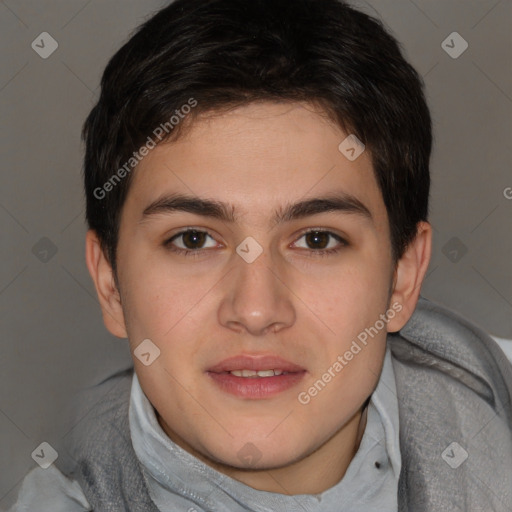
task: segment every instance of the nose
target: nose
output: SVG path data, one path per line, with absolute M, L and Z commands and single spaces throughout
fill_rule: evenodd
M 254 336 L 260 336 L 271 332 L 275 333 L 294 324 L 296 317 L 296 312 L 292 301 L 293 293 L 286 283 L 286 270 L 281 266 L 273 264 L 270 252 L 267 248 L 255 261 L 249 263 L 235 254 L 235 266 L 228 279 L 225 294 L 219 307 L 219 322 L 224 326 L 237 332 L 246 332 Z

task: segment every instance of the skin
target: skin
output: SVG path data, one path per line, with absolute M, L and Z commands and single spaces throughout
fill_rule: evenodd
M 339 482 L 355 454 L 366 423 L 363 405 L 378 383 L 385 350 L 386 332 L 396 332 L 407 322 L 415 308 L 430 258 L 432 230 L 427 222 L 419 223 L 417 236 L 395 267 L 392 260 L 387 211 L 373 173 L 369 151 L 350 162 L 337 148 L 347 135 L 310 104 L 261 102 L 198 118 L 178 141 L 157 146 L 137 167 L 121 216 L 118 249 L 118 290 L 109 263 L 93 230 L 86 237 L 86 262 L 95 284 L 107 329 L 117 337 L 128 337 L 132 351 L 147 337 L 162 351 L 153 363 L 146 367 L 134 356 L 134 367 L 143 390 L 155 408 L 160 425 L 173 441 L 212 467 L 256 489 L 287 494 L 320 493 Z M 226 394 L 213 384 L 204 371 L 223 359 L 238 354 L 276 354 L 308 370 L 300 385 L 268 399 L 245 399 Z M 326 212 L 270 226 L 274 211 L 300 200 L 327 195 L 333 191 L 343 191 L 357 197 L 371 212 L 372 222 L 361 215 L 338 211 Z M 177 192 L 225 202 L 238 214 L 238 222 L 231 223 L 186 212 L 163 212 L 143 218 L 144 208 L 165 194 Z M 296 397 L 315 383 L 364 329 L 373 325 L 396 302 L 403 309 L 305 406 Z M 203 249 L 197 258 L 174 253 L 163 243 L 188 226 L 205 231 L 212 236 L 188 246 Z M 250 264 L 236 253 L 236 248 L 248 236 L 255 238 L 264 252 Z M 329 236 L 319 242 L 302 234 L 309 228 L 326 230 L 345 238 L 346 245 Z M 255 463 L 243 461 L 237 454 L 246 443 L 254 444 L 262 457 Z M 313 251 L 339 247 L 339 252 L 319 257 Z M 184 236 L 173 241 L 175 247 L 186 248 Z

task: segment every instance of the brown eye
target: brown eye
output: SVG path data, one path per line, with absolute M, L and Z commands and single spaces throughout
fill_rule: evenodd
M 187 249 L 193 249 L 200 248 L 196 245 L 202 246 L 206 239 L 207 234 L 205 232 L 193 231 L 187 231 L 182 235 L 182 239 L 184 244 Z
M 319 231 L 312 231 L 305 234 L 305 238 L 306 242 L 310 248 L 319 249 L 324 249 L 328 244 L 331 237 L 330 233 Z
M 207 232 L 193 229 L 188 229 L 176 234 L 164 243 L 166 247 L 177 252 L 183 251 L 184 252 L 198 252 L 205 248 L 211 248 L 216 246 L 215 240 Z M 205 243 L 208 243 L 208 238 L 212 240 L 209 246 L 205 246 Z
M 304 238 L 304 242 L 302 245 L 295 243 L 297 247 L 307 250 L 312 256 L 322 256 L 333 255 L 339 252 L 344 247 L 350 245 L 342 237 L 330 231 L 317 229 L 311 229 L 303 233 L 299 240 Z

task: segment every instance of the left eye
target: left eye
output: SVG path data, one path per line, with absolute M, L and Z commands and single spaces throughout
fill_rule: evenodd
M 334 249 L 341 243 L 343 246 L 344 241 L 341 237 L 335 234 L 328 231 L 312 230 L 302 234 L 299 240 L 303 238 L 305 239 L 307 246 L 302 248 L 309 250 L 328 250 Z M 329 238 L 331 243 L 329 246 Z

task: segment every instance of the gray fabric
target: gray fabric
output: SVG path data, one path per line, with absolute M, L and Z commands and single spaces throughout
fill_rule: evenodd
M 403 461 L 399 487 L 400 511 L 512 511 L 512 368 L 501 349 L 487 334 L 458 314 L 425 299 L 420 299 L 417 309 L 400 334 L 387 337 L 392 352 L 399 403 L 401 448 Z M 467 459 L 455 470 L 440 456 L 452 442 L 458 443 L 468 454 Z M 455 452 L 449 450 L 448 455 L 464 454 L 457 446 Z
M 512 392 L 512 367 L 499 347 L 488 335 L 457 314 L 421 297 L 417 308 L 407 325 L 399 333 L 387 336 L 391 351 L 399 406 L 402 465 L 398 492 L 400 512 L 461 511 L 512 511 L 512 412 L 510 400 Z M 105 384 L 114 386 L 103 400 L 94 407 L 94 421 L 81 423 L 86 429 L 73 438 L 71 449 L 79 463 L 73 475 L 79 482 L 94 509 L 99 512 L 124 510 L 149 512 L 157 510 L 150 499 L 140 466 L 129 437 L 128 413 L 131 373 L 126 372 L 111 379 Z M 469 455 L 457 468 L 451 467 L 461 454 L 464 449 Z M 443 459 L 442 454 L 454 441 L 460 446 L 448 451 Z
M 77 480 L 94 511 L 99 512 L 116 512 L 120 511 L 141 512 L 159 512 L 157 508 L 149 497 L 139 464 L 131 443 L 128 421 L 128 414 L 130 398 L 130 388 L 133 370 L 129 369 L 111 377 L 106 381 L 93 389 L 87 396 L 88 408 L 93 410 L 77 427 L 68 441 L 70 453 L 77 462 L 75 469 L 71 472 L 70 477 Z M 83 406 L 79 409 L 84 410 Z

